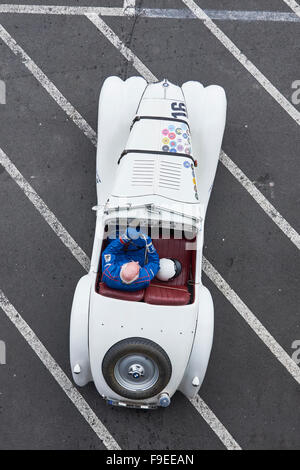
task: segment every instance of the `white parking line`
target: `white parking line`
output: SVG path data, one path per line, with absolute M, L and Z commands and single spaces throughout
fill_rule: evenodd
M 127 15 L 131 16 L 135 15 L 136 1 L 137 0 L 124 0 L 123 7 L 123 11 L 125 15 Z
M 42 343 L 20 314 L 9 301 L 1 289 L 0 292 L 0 307 L 9 319 L 14 325 L 44 365 L 73 404 L 84 418 L 103 444 L 109 450 L 121 450 L 117 442 L 102 423 L 86 401 L 72 383 L 64 372 L 56 362 Z
M 89 13 L 93 13 L 102 16 L 132 16 L 137 15 L 140 17 L 168 19 L 193 19 L 197 18 L 192 11 L 185 8 L 180 9 L 170 8 L 166 9 L 156 8 L 138 8 L 129 6 L 135 4 L 134 0 L 124 0 L 123 8 L 101 7 L 95 7 L 73 6 L 24 5 L 6 4 L 0 5 L 0 13 L 27 14 L 50 15 L 84 15 Z M 236 10 L 216 10 L 204 9 L 203 11 L 212 19 L 220 20 L 254 22 L 260 21 L 267 22 L 299 22 L 300 20 L 296 14 L 287 12 L 273 11 L 258 11 Z
M 300 113 L 259 70 L 238 48 L 233 42 L 211 19 L 193 0 L 182 0 L 185 5 L 194 13 L 223 45 L 248 71 L 276 101 L 292 118 L 300 126 Z
M 300 385 L 300 369 L 293 360 L 280 345 L 241 299 L 222 277 L 219 273 L 205 257 L 203 257 L 203 271 L 222 293 L 251 328 L 284 367 L 296 381 Z
M 17 43 L 4 27 L 0 23 L 0 37 L 16 56 L 20 58 L 22 62 L 48 93 L 68 116 L 82 131 L 96 146 L 97 137 L 95 132 L 80 114 L 67 100 L 51 81 L 49 79 L 35 63 Z
M 89 270 L 90 262 L 89 258 L 79 246 L 45 203 L 28 182 L 19 171 L 2 149 L 0 147 L 0 163 L 6 170 L 11 177 L 18 185 L 37 210 L 59 238 L 77 260 L 87 271 Z
M 153 82 L 157 81 L 156 77 L 152 73 L 141 61 L 120 39 L 112 30 L 98 15 L 94 14 L 87 14 L 85 15 L 97 28 L 111 43 L 142 76 L 149 82 Z
M 228 431 L 204 401 L 198 394 L 195 398 L 190 400 L 191 404 L 196 408 L 199 413 L 223 443 L 228 450 L 242 450 L 239 445 Z
M 223 21 L 258 22 L 299 22 L 300 20 L 296 14 L 287 12 L 268 11 L 224 10 L 212 10 L 204 9 L 203 11 L 212 19 Z M 136 10 L 136 14 L 142 17 L 168 19 L 196 19 L 197 17 L 193 12 L 188 9 L 148 9 Z
M 294 11 L 296 15 L 300 18 L 300 5 L 294 0 L 283 0 L 284 2 L 285 3 Z
M 264 211 L 280 229 L 292 242 L 300 250 L 300 235 L 275 208 L 269 201 L 257 188 L 249 179 L 237 165 L 232 161 L 224 151 L 221 151 L 220 160 L 223 164 L 229 171 L 237 180 L 248 192 Z
M 123 8 L 105 7 L 92 7 L 70 6 L 46 5 L 26 5 L 2 4 L 0 7 L 0 13 L 27 14 L 50 15 L 84 15 L 87 13 L 94 13 L 98 14 L 102 16 L 124 16 L 124 12 Z

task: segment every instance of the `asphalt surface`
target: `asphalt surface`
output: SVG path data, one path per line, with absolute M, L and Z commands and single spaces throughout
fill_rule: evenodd
M 215 83 L 225 87 L 228 100 L 228 114 L 223 149 L 296 230 L 300 232 L 299 209 L 299 128 L 292 119 L 207 29 L 200 20 L 105 17 L 105 21 L 159 79 L 166 77 L 179 85 L 188 80 L 198 80 L 207 85 Z M 90 208 L 96 203 L 95 178 L 95 148 L 5 44 L 0 40 L 0 79 L 5 81 L 7 89 L 6 105 L 1 105 L 0 146 L 81 247 L 90 255 L 94 236 L 95 217 Z M 298 250 L 224 167 L 220 163 L 207 215 L 204 254 L 290 356 L 293 340 L 300 340 L 300 278 Z M 212 355 L 201 396 L 243 449 L 300 449 L 299 385 L 265 346 L 211 281 L 204 276 L 203 282 L 211 291 L 215 305 L 215 334 Z M 1 222 L 0 267 L 0 288 L 31 327 L 64 371 L 70 377 L 68 343 L 70 309 L 75 286 L 84 271 L 4 169 L 0 166 L 0 218 Z M 7 364 L 0 367 L 0 449 L 105 449 L 99 440 L 7 317 L 0 313 L 0 337 L 7 345 Z M 97 105 L 100 88 L 107 75 L 117 75 L 124 79 L 138 73 L 86 17 L 75 16 L 0 14 L 0 22 L 95 130 L 97 123 Z M 177 392 L 169 409 L 148 412 L 110 408 L 104 403 L 91 384 L 79 391 L 123 449 L 225 449 L 221 441 L 187 400 Z M 215 21 L 221 28 L 287 98 L 291 99 L 293 81 L 299 79 L 299 59 L 300 31 L 298 23 L 269 22 Z M 260 10 L 291 12 L 283 1 L 249 0 L 241 5 L 239 1 L 197 0 L 200 7 L 221 10 Z M 122 6 L 121 0 L 45 1 L 34 4 Z M 145 8 L 184 8 L 183 2 L 145 0 L 136 4 Z

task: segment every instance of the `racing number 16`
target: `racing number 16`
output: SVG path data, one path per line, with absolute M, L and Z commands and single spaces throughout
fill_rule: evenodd
M 172 112 L 173 110 L 172 115 L 176 120 L 179 116 L 183 116 L 186 117 L 186 108 L 184 103 L 182 102 L 172 102 L 171 106 Z

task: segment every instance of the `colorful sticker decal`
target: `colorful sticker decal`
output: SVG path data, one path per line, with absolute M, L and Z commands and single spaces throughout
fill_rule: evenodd
M 191 149 L 191 143 L 190 134 L 188 128 L 186 124 L 181 123 L 176 125 L 171 124 L 166 128 L 162 129 L 162 136 L 163 134 L 162 142 L 163 150 L 167 152 L 172 150 L 172 153 L 178 152 L 179 153 L 184 153 L 190 155 L 192 150 Z
M 190 162 L 186 161 L 183 163 L 183 166 L 186 168 L 190 168 L 191 165 Z
M 197 186 L 195 177 L 194 166 L 195 165 L 191 164 L 192 173 L 193 177 L 193 184 L 195 196 L 196 199 L 199 200 L 199 198 L 197 190 Z
M 175 153 L 176 153 L 176 148 L 172 148 L 171 147 L 170 152 Z

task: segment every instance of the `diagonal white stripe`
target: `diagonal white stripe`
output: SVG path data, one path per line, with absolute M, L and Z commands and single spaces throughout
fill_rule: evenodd
M 203 271 L 233 306 L 241 316 L 263 342 L 272 353 L 291 375 L 295 379 L 298 384 L 300 384 L 300 369 L 292 359 L 263 325 L 236 293 L 222 277 L 219 273 L 205 257 L 203 257 Z
M 149 82 L 156 82 L 157 79 L 152 73 L 141 61 L 120 39 L 113 31 L 98 15 L 94 14 L 87 14 L 85 15 L 96 27 L 119 51 L 134 68 Z
M 131 16 L 135 15 L 136 1 L 137 0 L 124 0 L 123 7 L 123 11 L 125 15 L 127 15 Z
M 0 24 L 0 37 L 7 45 L 16 56 L 20 58 L 22 62 L 48 93 L 68 116 L 96 146 L 97 139 L 95 131 L 90 126 L 80 114 L 62 94 L 36 64 L 16 42 L 4 27 Z
M 228 450 L 242 450 L 239 445 L 228 431 L 204 401 L 198 394 L 195 398 L 190 400 L 191 403 L 215 433 Z
M 101 440 L 108 450 L 120 450 L 119 446 L 115 440 L 82 396 L 74 386 L 69 379 L 44 346 L 33 331 L 19 313 L 9 301 L 1 289 L 0 291 L 0 307 L 17 329 L 47 369 L 70 400 L 81 414 L 98 437 Z
M 88 257 L 75 241 L 49 208 L 11 161 L 0 147 L 0 164 L 4 167 L 11 177 L 19 186 L 27 197 L 45 220 L 59 238 L 81 265 L 88 271 L 89 269 L 90 261 Z
M 297 14 L 300 18 L 300 5 L 294 0 L 282 0 Z
M 275 208 L 261 192 L 257 188 L 242 171 L 228 156 L 225 152 L 221 151 L 220 160 L 223 164 L 229 171 L 237 180 L 248 192 L 264 211 L 282 231 L 292 242 L 300 250 L 300 235 Z
M 225 47 L 248 71 L 276 101 L 292 118 L 300 126 L 300 113 L 277 89 L 267 78 L 238 48 L 233 42 L 211 19 L 193 0 L 182 0 L 185 5 L 199 18 L 212 33 Z

